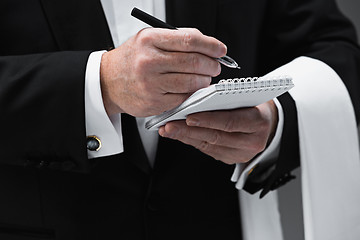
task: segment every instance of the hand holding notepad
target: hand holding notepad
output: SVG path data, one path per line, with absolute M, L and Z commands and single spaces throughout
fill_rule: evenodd
M 153 117 L 148 121 L 146 123 L 145 127 L 149 130 L 156 130 L 170 121 L 186 119 L 187 115 L 198 112 L 233 109 L 247 107 L 253 107 L 268 101 L 288 91 L 294 86 L 291 77 L 287 76 L 281 76 L 283 77 L 247 78 L 222 80 L 217 84 L 210 85 L 209 87 L 198 90 L 180 105 L 159 115 Z

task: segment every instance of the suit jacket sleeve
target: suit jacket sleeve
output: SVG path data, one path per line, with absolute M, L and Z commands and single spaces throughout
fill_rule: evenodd
M 80 164 L 82 159 L 86 159 L 84 112 L 84 77 L 86 64 L 89 52 L 85 51 L 77 52 L 61 52 L 0 57 L 0 81 L 1 85 L 0 92 L 0 124 L 2 135 L 0 139 L 2 150 L 2 163 L 13 164 L 41 164 L 38 166 L 49 164 L 50 159 L 55 162 L 60 161 L 59 165 L 68 160 L 76 164 Z M 30 161 L 37 159 L 35 163 Z
M 5 0 L 0 2 L 0 31 L 2 35 L 0 42 L 0 124 L 1 133 L 0 144 L 2 150 L 0 164 L 20 165 L 52 168 L 66 170 L 87 170 L 87 162 L 84 103 L 84 91 L 85 71 L 88 58 L 92 51 L 108 49 L 112 46 L 112 40 L 100 2 L 96 0 L 81 1 L 51 1 L 41 0 L 17 1 Z

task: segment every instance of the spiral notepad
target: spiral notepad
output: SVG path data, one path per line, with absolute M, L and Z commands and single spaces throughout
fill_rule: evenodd
M 223 80 L 219 81 L 219 83 L 211 85 L 209 87 L 198 90 L 180 105 L 159 115 L 153 116 L 145 125 L 146 129 L 151 130 L 156 130 L 163 125 L 170 121 L 185 119 L 187 115 L 198 112 L 221 110 L 226 110 L 245 107 L 253 107 L 270 100 L 290 90 L 294 85 L 290 76 L 277 76 L 275 77 L 265 77 L 239 78 Z

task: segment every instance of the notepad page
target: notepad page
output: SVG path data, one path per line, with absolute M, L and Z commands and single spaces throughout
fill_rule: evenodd
M 252 107 L 268 101 L 289 90 L 293 85 L 287 76 L 285 83 L 282 78 L 269 81 L 259 81 L 255 84 L 251 82 L 238 83 L 238 89 L 234 89 L 234 82 L 230 86 L 228 82 L 221 84 L 212 85 L 207 89 L 198 92 L 184 102 L 184 103 L 173 109 L 155 117 L 146 123 L 146 128 L 150 130 L 156 130 L 167 122 L 182 119 L 186 119 L 187 115 L 198 112 L 235 109 L 235 108 Z

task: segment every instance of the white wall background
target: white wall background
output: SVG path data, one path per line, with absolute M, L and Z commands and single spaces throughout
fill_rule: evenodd
M 358 0 L 337 0 L 339 6 L 343 13 L 352 20 L 357 30 L 357 33 L 359 42 L 360 44 L 360 1 Z

